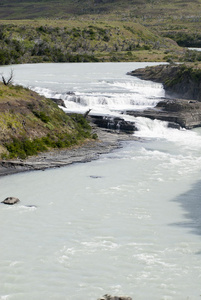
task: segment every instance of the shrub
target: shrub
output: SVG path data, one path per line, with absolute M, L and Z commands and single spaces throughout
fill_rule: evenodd
M 44 112 L 40 111 L 33 111 L 34 115 L 40 119 L 41 119 L 41 121 L 45 122 L 43 123 L 47 123 L 51 120 L 50 119 Z
M 72 114 L 71 116 L 72 118 L 76 123 L 79 127 L 89 130 L 91 129 L 91 127 L 86 119 L 82 114 Z

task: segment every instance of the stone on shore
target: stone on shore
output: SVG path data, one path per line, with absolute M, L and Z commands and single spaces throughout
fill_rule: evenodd
M 112 296 L 107 294 L 98 299 L 99 300 L 132 300 L 132 298 L 128 296 Z
M 9 205 L 13 205 L 21 201 L 17 198 L 15 197 L 7 197 L 6 199 L 1 202 L 1 203 Z

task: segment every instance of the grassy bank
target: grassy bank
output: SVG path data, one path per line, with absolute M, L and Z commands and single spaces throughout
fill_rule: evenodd
M 6 86 L 0 83 L 0 154 L 2 159 L 13 158 L 25 158 L 30 155 L 34 155 L 40 152 L 55 148 L 65 148 L 80 144 L 88 139 L 97 138 L 91 134 L 91 128 L 86 120 L 80 115 L 76 115 L 68 116 L 54 103 L 50 100 L 40 96 L 34 92 L 23 88 L 20 86 Z

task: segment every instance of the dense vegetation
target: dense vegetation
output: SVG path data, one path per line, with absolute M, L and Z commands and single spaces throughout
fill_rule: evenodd
M 201 45 L 201 37 L 200 32 L 201 18 L 199 14 L 201 7 L 201 0 L 191 1 L 140 0 L 127 0 L 123 1 L 117 0 L 43 0 L 39 1 L 19 0 L 10 0 L 8 5 L 7 0 L 2 0 L 0 4 L 0 64 L 47 62 L 87 62 L 112 61 L 201 61 L 201 54 L 179 49 L 172 40 L 176 41 L 181 47 L 197 47 Z
M 79 144 L 83 142 L 87 139 L 95 138 L 97 137 L 91 134 L 91 128 L 85 118 L 80 115 L 74 115 L 68 116 L 52 101 L 44 98 L 33 92 L 20 86 L 6 86 L 0 83 L 0 152 L 1 158 L 25 158 L 30 155 L 34 155 L 42 151 L 46 151 L 53 148 L 64 148 Z
M 1 0 L 0 7 L 0 64 L 47 62 L 83 62 L 116 61 L 201 61 L 201 54 L 192 52 L 179 48 L 173 40 L 183 47 L 201 47 L 201 37 L 200 32 L 201 18 L 199 14 L 201 7 L 201 0 L 180 1 L 150 0 L 122 0 L 40 0 L 35 1 L 25 0 L 10 0 L 8 5 L 7 0 Z

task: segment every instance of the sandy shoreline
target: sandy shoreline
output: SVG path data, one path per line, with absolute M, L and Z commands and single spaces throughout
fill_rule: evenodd
M 98 159 L 101 154 L 108 153 L 117 148 L 121 147 L 121 142 L 126 141 L 139 140 L 135 137 L 133 135 L 129 135 L 124 133 L 119 133 L 115 131 L 110 131 L 102 128 L 94 127 L 94 132 L 97 133 L 99 139 L 92 141 L 86 143 L 80 147 L 76 147 L 69 149 L 59 150 L 55 150 L 50 152 L 46 152 L 42 153 L 37 156 L 31 157 L 25 160 L 19 160 L 21 159 L 6 161 L 0 161 L 0 176 L 3 176 L 16 173 L 34 170 L 43 170 L 51 168 L 55 168 L 64 166 L 75 163 L 82 162 L 88 162 L 92 160 Z

